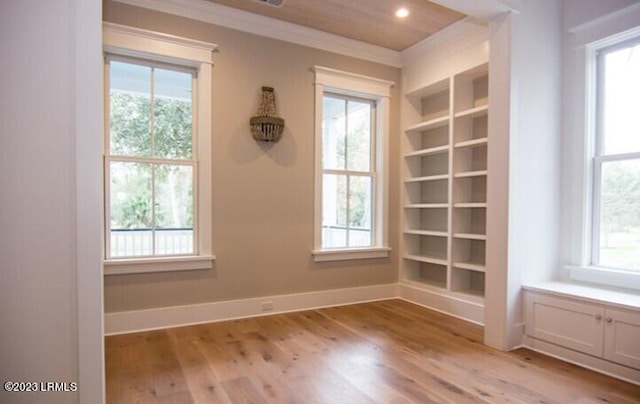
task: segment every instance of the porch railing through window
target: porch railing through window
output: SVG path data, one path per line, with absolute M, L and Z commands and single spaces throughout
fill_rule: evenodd
M 326 245 L 333 246 L 337 245 L 342 246 L 346 245 L 347 233 L 348 231 L 349 243 L 350 246 L 363 247 L 370 246 L 372 241 L 371 240 L 372 233 L 370 228 L 351 227 L 341 226 L 322 226 L 323 238 Z
M 153 249 L 153 242 L 152 229 L 111 229 L 110 236 L 110 256 L 114 258 L 121 257 L 137 257 L 157 255 L 171 255 L 194 254 L 193 237 L 193 228 L 164 228 L 155 230 L 155 255 Z

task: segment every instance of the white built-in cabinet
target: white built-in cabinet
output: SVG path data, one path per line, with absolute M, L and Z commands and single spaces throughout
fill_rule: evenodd
M 403 209 L 404 213 L 402 281 L 413 286 L 425 288 L 482 304 L 485 291 L 485 275 L 487 191 L 487 150 L 489 146 L 488 119 L 488 64 L 463 71 L 419 89 L 405 94 L 409 113 L 408 124 L 404 131 L 403 148 Z
M 640 338 L 640 310 L 623 307 L 610 303 L 589 301 L 573 296 L 562 296 L 541 291 L 527 290 L 525 300 L 525 344 L 529 347 L 612 373 L 640 383 Z M 607 368 L 607 362 L 620 367 Z M 584 353 L 589 356 L 579 356 Z M 588 360 L 593 356 L 593 361 Z

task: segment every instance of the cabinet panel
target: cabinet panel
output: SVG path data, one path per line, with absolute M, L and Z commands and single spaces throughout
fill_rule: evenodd
M 605 312 L 602 308 L 586 304 L 556 299 L 545 296 L 534 296 L 527 332 L 530 336 L 582 352 L 601 357 L 603 353 L 603 330 L 602 325 Z
M 640 369 L 640 314 L 636 314 L 628 312 L 608 309 L 605 313 L 605 334 L 604 357 L 609 360 L 628 366 Z

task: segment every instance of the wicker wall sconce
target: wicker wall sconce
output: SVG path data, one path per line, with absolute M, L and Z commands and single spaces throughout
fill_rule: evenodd
M 253 137 L 257 140 L 271 142 L 277 142 L 280 140 L 284 127 L 284 119 L 277 116 L 274 89 L 271 87 L 262 87 L 262 92 L 260 104 L 258 110 L 257 115 L 250 119 L 250 126 Z

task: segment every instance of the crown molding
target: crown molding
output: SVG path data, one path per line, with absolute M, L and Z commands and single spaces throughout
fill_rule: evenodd
M 487 21 L 507 12 L 518 12 L 522 0 L 429 0 L 432 2 L 457 11 L 479 20 Z
M 576 46 L 581 46 L 589 44 L 593 44 L 597 46 L 606 46 L 606 43 L 620 41 L 635 36 L 638 32 L 638 21 L 640 21 L 640 2 L 627 7 L 612 12 L 568 29 L 568 31 L 573 37 L 573 44 Z
M 401 53 L 397 51 L 313 29 L 244 11 L 203 0 L 113 0 L 117 2 L 175 15 L 274 39 L 327 51 L 395 67 L 402 67 Z
M 467 17 L 445 28 L 402 51 L 401 54 L 402 65 L 406 66 L 418 58 L 432 52 L 439 52 L 446 54 L 447 50 L 469 47 L 481 42 L 489 40 L 489 32 L 487 23 L 470 17 Z

